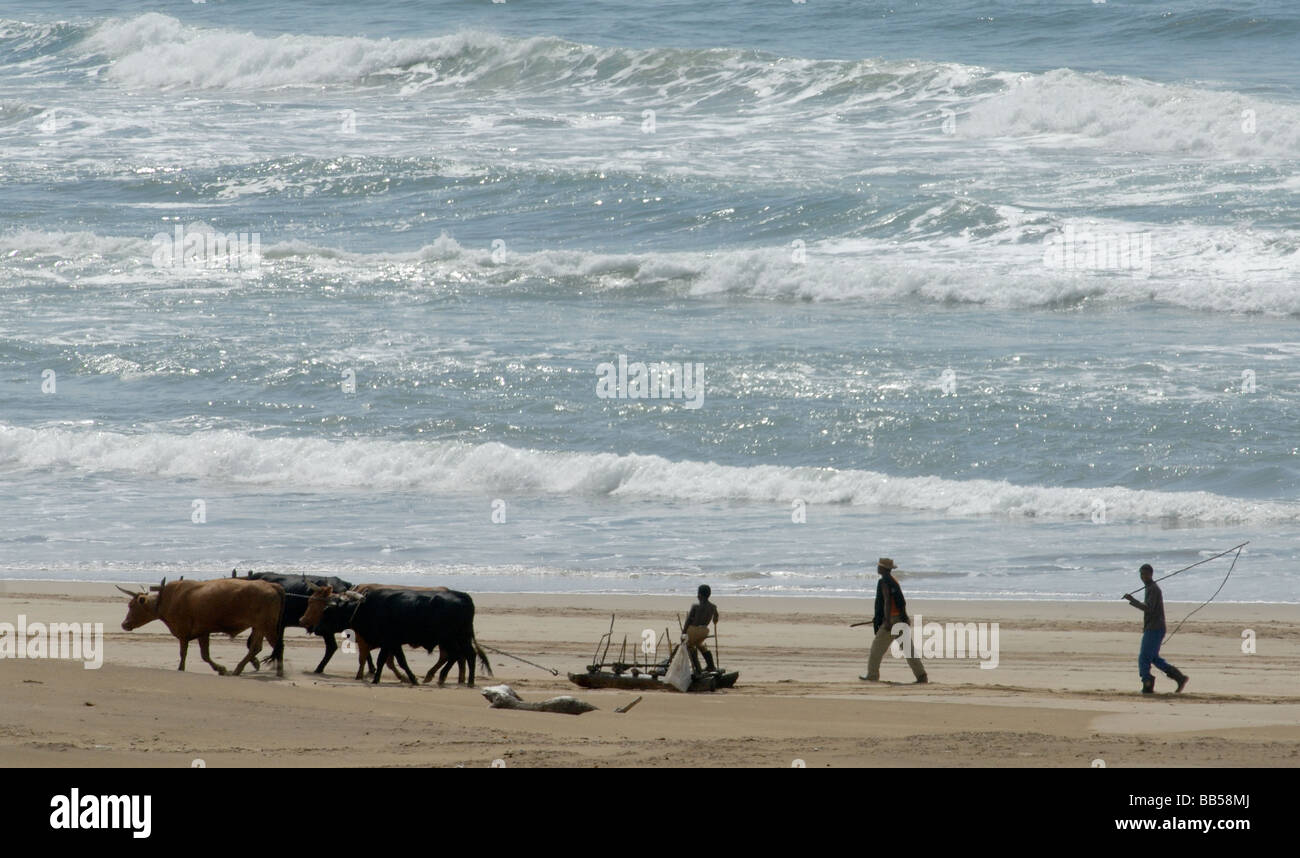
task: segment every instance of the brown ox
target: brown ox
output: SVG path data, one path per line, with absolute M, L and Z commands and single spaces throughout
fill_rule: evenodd
M 319 623 L 324 609 L 334 592 L 329 586 L 319 587 L 312 586 L 312 593 L 302 617 L 301 625 L 310 628 Z M 370 656 L 373 648 L 358 634 L 352 630 L 358 653 L 358 670 L 354 678 L 360 680 L 373 673 Z M 430 592 L 450 592 L 449 588 L 443 586 L 431 587 L 410 586 L 398 588 L 374 583 L 359 584 L 347 593 L 362 594 L 382 589 L 399 589 Z M 449 659 L 443 647 L 439 646 L 439 658 L 423 679 L 424 684 L 430 683 L 437 672 Z M 397 668 L 394 656 L 390 655 L 387 664 L 388 668 L 402 683 L 407 681 Z M 492 675 L 488 660 L 475 640 L 474 644 L 488 676 Z M 464 661 L 458 661 L 458 685 L 465 684 L 466 666 Z
M 122 628 L 128 632 L 155 620 L 161 620 L 179 641 L 180 651 L 179 670 L 184 670 L 189 642 L 198 638 L 202 659 L 221 675 L 226 675 L 227 669 L 211 659 L 209 652 L 209 635 L 215 633 L 233 636 L 251 628 L 247 653 L 233 672 L 237 676 L 250 661 L 259 670 L 257 654 L 261 649 L 263 639 L 271 642 L 278 676 L 283 676 L 283 621 L 284 589 L 280 585 L 257 580 L 223 578 L 207 581 L 176 581 L 168 584 L 165 579 L 149 593 L 134 593 L 118 587 L 131 598 Z

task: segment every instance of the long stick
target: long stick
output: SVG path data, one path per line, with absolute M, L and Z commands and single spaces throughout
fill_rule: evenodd
M 538 668 L 548 672 L 557 677 L 560 671 L 554 669 L 545 667 L 491 646 L 481 645 L 486 649 L 522 662 Z
M 1163 646 L 1181 627 L 1191 616 L 1210 603 L 1218 594 L 1223 588 L 1231 574 L 1240 555 L 1240 546 L 1230 568 L 1218 588 L 1212 596 L 1196 608 L 1180 621 L 1177 627 L 1167 635 L 1161 645 Z
M 1162 581 L 1195 567 L 1203 564 L 1232 552 L 1240 549 L 1249 544 L 1249 540 L 1226 550 L 1168 574 L 1154 580 L 1153 584 Z M 1136 589 L 1124 595 L 1126 596 L 1132 595 L 1139 591 Z
M 722 673 L 721 667 L 720 648 L 717 626 L 716 616 L 713 623 L 714 627 L 714 634 L 716 658 L 715 665 L 719 673 Z

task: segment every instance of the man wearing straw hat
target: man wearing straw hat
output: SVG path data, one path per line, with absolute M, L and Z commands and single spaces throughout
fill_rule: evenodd
M 892 577 L 892 571 L 897 566 L 891 558 L 879 558 L 877 571 L 880 577 L 877 586 L 873 627 L 876 633 L 870 651 L 868 672 L 859 678 L 865 681 L 880 681 L 880 665 L 894 638 L 894 626 L 899 623 L 910 623 L 905 607 L 905 600 L 898 582 Z M 909 655 L 906 660 L 914 675 L 916 683 L 928 683 L 928 677 L 920 659 Z

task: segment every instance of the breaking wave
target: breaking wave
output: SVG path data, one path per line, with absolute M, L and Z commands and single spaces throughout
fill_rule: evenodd
M 959 244 L 923 255 L 884 241 L 830 242 L 809 247 L 805 262 L 794 263 L 790 248 L 691 252 L 604 253 L 578 250 L 511 251 L 495 258 L 490 247 L 464 246 L 445 233 L 414 251 L 366 253 L 345 251 L 300 240 L 262 243 L 263 275 L 300 281 L 305 277 L 340 277 L 380 290 L 436 290 L 450 283 L 459 291 L 559 295 L 595 291 L 629 296 L 668 295 L 676 298 L 871 302 L 909 300 L 940 304 L 969 304 L 1012 309 L 1055 309 L 1089 302 L 1118 306 L 1152 302 L 1208 312 L 1300 315 L 1300 251 L 1270 234 L 1230 229 L 1166 228 L 1152 231 L 1152 276 L 1142 279 L 1127 271 L 1064 271 L 1043 265 L 1043 242 L 1032 242 L 1033 234 L 1051 234 L 1040 223 L 1018 228 L 1025 240 Z M 21 231 L 0 235 L 0 258 L 20 276 L 17 285 L 0 274 L 0 289 L 76 276 L 83 285 L 94 285 L 99 274 L 109 286 L 126 276 L 161 286 L 179 278 L 176 271 L 152 267 L 150 238 L 102 236 L 87 232 Z M 216 276 L 210 272 L 181 272 L 189 277 Z
M 729 105 L 741 113 L 754 113 L 768 126 L 775 108 L 798 116 L 842 110 L 877 133 L 923 132 L 932 138 L 941 110 L 953 109 L 956 135 L 968 138 L 1007 138 L 1052 145 L 1085 141 L 1107 149 L 1194 157 L 1295 158 L 1300 150 L 1300 106 L 1254 95 L 1066 69 L 1026 74 L 947 62 L 877 59 L 834 60 L 785 57 L 753 50 L 601 47 L 548 36 L 518 38 L 480 31 L 464 31 L 431 37 L 394 39 L 290 34 L 267 36 L 227 29 L 191 27 L 168 15 L 150 13 L 127 19 L 112 19 L 89 29 L 78 48 L 106 62 L 102 77 L 127 86 L 237 91 L 326 86 L 398 87 L 404 95 L 441 87 L 454 91 L 612 99 L 622 104 L 670 100 L 678 110 Z M 857 112 L 881 107 L 894 111 L 880 116 Z
M 0 425 L 0 470 L 25 471 L 73 469 L 90 473 L 125 473 L 134 477 L 208 480 L 287 491 L 338 489 L 389 492 L 474 493 L 645 498 L 684 502 L 753 502 L 787 504 L 797 497 L 811 504 L 836 504 L 957 516 L 993 516 L 1063 520 L 1091 517 L 1100 501 L 1110 522 L 1175 522 L 1183 525 L 1300 523 L 1300 504 L 1247 501 L 1206 492 L 1164 492 L 1113 487 L 1077 488 L 1014 485 L 1006 481 L 945 479 L 937 477 L 894 477 L 874 471 L 782 466 L 728 466 L 708 462 L 672 461 L 655 455 L 537 451 L 493 443 L 388 441 L 367 439 L 333 441 L 316 438 L 260 438 L 227 429 L 182 435 L 161 433 L 131 434 L 51 428 L 32 429 Z

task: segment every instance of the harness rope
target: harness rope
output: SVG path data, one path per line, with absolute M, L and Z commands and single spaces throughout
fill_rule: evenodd
M 545 667 L 499 649 L 487 645 L 477 644 L 485 649 L 511 658 L 541 669 L 550 673 L 554 676 L 559 676 L 559 671 L 555 669 Z

